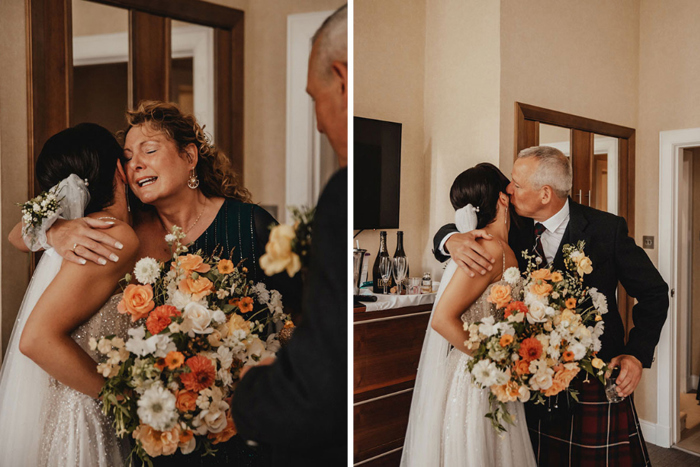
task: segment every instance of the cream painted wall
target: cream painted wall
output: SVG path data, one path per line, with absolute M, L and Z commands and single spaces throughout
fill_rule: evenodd
M 691 319 L 690 356 L 690 375 L 700 376 L 700 148 L 694 148 L 693 153 L 692 195 L 692 231 L 691 235 L 692 249 L 692 256 L 690 260 L 692 265 L 692 277 L 691 287 L 692 303 L 690 311 Z
M 411 276 L 419 276 L 423 269 L 423 252 L 427 234 L 428 205 L 425 188 L 426 179 L 425 174 L 423 111 L 424 64 L 425 42 L 425 1 L 386 0 L 379 2 L 372 0 L 355 0 L 354 46 L 355 61 L 354 80 L 355 92 L 354 115 L 402 123 L 400 229 L 404 231 L 404 247 L 409 260 Z M 379 246 L 379 232 L 366 230 L 357 237 L 361 246 L 370 252 L 370 274 Z M 393 255 L 396 245 L 396 230 L 389 230 L 388 235 L 389 253 Z M 362 177 L 361 168 L 356 168 L 355 177 Z
M 0 229 L 2 237 L 0 244 L 0 294 L 2 298 L 0 312 L 2 353 L 4 353 L 29 277 L 29 256 L 19 252 L 10 246 L 7 237 L 19 218 L 19 210 L 15 203 L 26 200 L 28 188 L 27 163 L 27 115 L 25 7 L 22 1 L 2 1 L 0 5 L 0 57 L 5 66 L 0 67 L 0 203 L 2 210 L 0 218 Z
M 433 257 L 431 252 L 433 235 L 443 225 L 454 221 L 454 211 L 449 201 L 449 191 L 456 175 L 480 162 L 490 162 L 498 166 L 500 111 L 499 103 L 501 88 L 501 45 L 500 22 L 501 9 L 499 2 L 485 2 L 477 0 L 428 0 L 426 11 L 425 113 L 424 149 L 425 153 L 426 192 L 429 196 L 427 241 L 424 245 L 424 263 L 433 267 L 435 277 L 441 276 L 442 267 Z
M 636 237 L 639 242 L 641 234 L 658 235 L 658 201 L 659 131 L 700 127 L 700 89 L 697 78 L 700 74 L 700 56 L 697 52 L 697 46 L 700 42 L 700 32 L 695 21 L 700 15 L 700 3 L 690 0 L 669 0 L 662 2 L 651 0 L 641 0 L 640 5 L 639 87 L 639 113 L 636 152 L 636 224 Z M 640 384 L 643 388 L 636 396 L 640 418 L 651 421 L 656 420 L 656 373 L 653 366 L 651 371 L 646 371 Z M 657 260 L 657 250 L 649 252 L 653 260 Z
M 552 0 L 501 0 L 501 109 L 500 154 L 501 166 L 508 177 L 514 157 L 514 143 L 515 101 L 635 128 L 637 123 L 639 51 L 639 2 L 635 0 L 622 0 L 614 2 L 595 0 L 583 2 Z

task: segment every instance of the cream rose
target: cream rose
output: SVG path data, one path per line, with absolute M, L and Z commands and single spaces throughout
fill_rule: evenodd
M 184 321 L 181 324 L 181 330 L 185 332 L 191 331 L 197 334 L 209 334 L 214 330 L 210 327 L 211 319 L 211 314 L 209 310 L 199 303 L 191 302 L 185 308 L 183 314 Z
M 546 322 L 547 320 L 546 306 L 540 302 L 536 301 L 530 305 L 528 313 L 526 314 L 526 318 L 530 324 Z
M 585 274 L 590 274 L 592 271 L 592 263 L 590 259 L 586 256 L 584 256 L 577 264 L 577 270 L 578 274 L 582 276 Z
M 271 276 L 286 270 L 289 276 L 292 277 L 301 269 L 301 262 L 299 256 L 291 250 L 291 243 L 297 234 L 292 226 L 287 224 L 281 224 L 274 227 L 270 234 L 269 240 L 266 246 L 266 253 L 260 259 L 260 264 L 266 274 Z

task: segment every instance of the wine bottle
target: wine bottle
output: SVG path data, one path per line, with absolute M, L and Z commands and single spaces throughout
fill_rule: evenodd
M 397 231 L 397 245 L 396 250 L 394 254 L 394 258 L 402 257 L 406 258 L 406 256 L 403 245 L 403 231 Z M 409 277 L 410 277 L 408 260 L 406 259 L 406 271 L 404 276 L 404 280 Z M 405 290 L 402 283 L 402 294 L 405 294 Z
M 379 267 L 380 261 L 382 257 L 389 257 L 387 246 L 387 231 L 380 231 L 380 242 L 379 251 L 375 259 L 373 267 L 373 293 L 378 294 L 383 293 L 383 289 L 384 289 L 380 272 L 379 271 Z M 389 288 L 392 286 L 392 279 L 390 278 L 386 288 Z

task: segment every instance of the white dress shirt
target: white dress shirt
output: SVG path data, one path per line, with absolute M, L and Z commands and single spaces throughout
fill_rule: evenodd
M 542 246 L 548 263 L 551 265 L 557 253 L 570 219 L 570 215 L 569 200 L 567 200 L 563 207 L 553 216 L 542 222 L 546 230 L 542 233 L 541 238 Z
M 541 223 L 546 227 L 541 237 L 543 249 L 547 260 L 550 265 L 553 262 L 569 222 L 570 216 L 569 200 L 567 200 L 563 207 L 553 216 Z M 444 248 L 449 237 L 458 232 L 452 232 L 446 236 L 440 244 L 439 249 L 442 254 L 449 257 L 450 255 Z

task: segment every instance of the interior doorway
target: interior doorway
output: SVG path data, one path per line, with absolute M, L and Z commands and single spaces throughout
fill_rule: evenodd
M 700 377 L 700 266 L 695 259 L 700 258 L 700 147 L 682 149 L 679 155 L 679 172 L 677 225 L 679 244 L 678 253 L 677 302 L 679 321 L 678 348 L 678 388 L 677 392 L 679 412 L 679 437 L 676 445 L 685 450 L 700 454 L 700 407 L 698 399 L 698 381 Z

